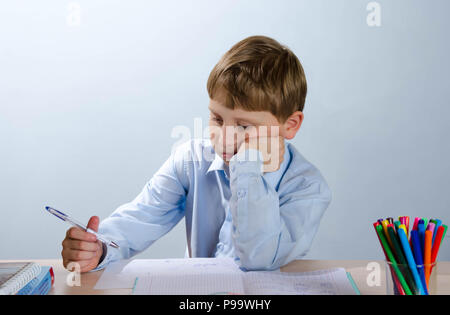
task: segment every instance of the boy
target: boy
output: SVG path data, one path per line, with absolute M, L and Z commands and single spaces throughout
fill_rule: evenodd
M 285 139 L 289 140 L 294 138 L 303 121 L 303 110 L 307 89 L 304 71 L 298 59 L 289 49 L 270 38 L 262 36 L 252 36 L 237 43 L 225 54 L 211 72 L 207 85 L 210 102 L 210 140 L 193 140 L 178 147 L 132 202 L 122 205 L 99 225 L 98 217 L 92 216 L 87 226 L 119 243 L 120 249 L 107 247 L 96 239 L 94 235 L 77 228 L 69 229 L 63 242 L 62 258 L 65 268 L 71 262 L 78 262 L 82 272 L 101 269 L 111 261 L 128 258 L 142 251 L 169 231 L 184 217 L 186 223 L 187 257 L 232 257 L 243 270 L 273 270 L 305 255 L 319 226 L 320 220 L 331 199 L 331 193 L 319 171 L 311 164 L 290 144 L 285 144 Z

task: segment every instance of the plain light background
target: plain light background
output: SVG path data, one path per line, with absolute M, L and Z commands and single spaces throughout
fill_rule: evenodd
M 133 199 L 167 158 L 178 139 L 171 136 L 175 126 L 184 126 L 194 132 L 194 118 L 201 118 L 205 127 L 208 119 L 206 83 L 209 73 L 222 55 L 235 43 L 251 35 L 264 35 L 272 37 L 293 50 L 305 68 L 309 90 L 306 103 L 304 124 L 293 142 L 303 155 L 320 169 L 332 189 L 333 200 L 325 215 L 307 258 L 324 259 L 382 259 L 383 255 L 371 223 L 380 218 L 403 215 L 439 218 L 450 224 L 450 170 L 449 125 L 450 107 L 449 57 L 450 2 L 446 0 L 423 1 L 417 0 L 378 1 L 381 8 L 381 26 L 372 28 L 367 22 L 369 1 L 358 0 L 228 1 L 197 0 L 193 1 L 18 1 L 2 1 L 0 14 L 0 259 L 59 258 L 63 239 L 68 226 L 43 210 L 46 204 L 65 211 L 86 222 L 91 215 L 106 217 L 119 206 Z M 143 258 L 183 257 L 186 246 L 184 220 L 169 233 L 137 257 Z M 450 239 L 446 238 L 439 260 L 450 260 Z

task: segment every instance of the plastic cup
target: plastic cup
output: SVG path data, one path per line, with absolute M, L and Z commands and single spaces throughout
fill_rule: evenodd
M 399 264 L 394 264 L 385 260 L 386 276 L 386 295 L 408 295 L 408 293 L 415 295 L 419 294 L 418 286 L 415 281 L 411 269 L 409 265 Z M 437 294 L 437 272 L 438 274 L 437 262 L 427 265 L 417 265 L 416 267 L 423 286 L 423 282 L 420 270 L 422 267 L 427 290 L 429 295 L 433 295 Z

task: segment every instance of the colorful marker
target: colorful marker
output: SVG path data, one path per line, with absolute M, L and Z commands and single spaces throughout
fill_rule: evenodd
M 425 292 L 421 281 L 413 255 L 404 230 L 405 229 L 404 225 L 401 225 L 398 234 L 401 243 L 410 269 L 418 289 L 418 293 L 422 295 Z M 412 230 L 411 233 L 412 235 Z
M 381 225 L 374 225 L 378 236 L 386 255 L 387 261 L 391 263 L 392 268 L 394 269 L 394 273 L 391 275 L 396 276 L 396 278 L 394 276 L 394 283 L 396 283 L 395 279 L 396 279 L 397 278 L 400 283 L 401 284 L 396 287 L 399 288 L 403 288 L 404 292 L 408 295 L 413 295 L 401 272 L 398 267 L 397 263 L 390 249 L 387 241 L 385 235 L 384 237 L 383 228 Z
M 420 279 L 421 280 L 425 295 L 428 295 L 428 293 L 425 275 L 423 263 L 422 251 L 420 241 L 421 243 L 421 241 L 417 232 L 418 231 L 412 231 L 411 234 L 411 238 L 413 246 L 413 251 L 418 273 L 419 273 Z
M 426 232 L 425 230 L 425 236 L 424 257 L 425 277 L 427 287 L 429 288 L 429 280 L 431 272 L 431 259 L 432 241 L 433 233 L 431 230 L 427 230 Z

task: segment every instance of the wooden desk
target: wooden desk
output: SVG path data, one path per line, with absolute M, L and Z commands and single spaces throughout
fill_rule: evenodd
M 374 269 L 367 270 L 367 266 L 372 261 L 362 260 L 296 260 L 280 269 L 284 272 L 302 272 L 341 267 L 345 268 L 347 272 L 350 272 L 362 295 L 370 294 L 372 295 L 385 294 L 386 290 L 384 264 L 382 261 L 377 261 L 381 269 L 381 281 L 380 286 L 369 286 L 366 279 Z M 93 288 L 103 271 L 85 273 L 81 274 L 81 286 L 75 286 L 71 287 L 66 284 L 66 280 L 69 275 L 69 271 L 65 270 L 60 259 L 52 260 L 18 260 L 21 261 L 33 261 L 45 266 L 52 266 L 55 274 L 55 284 L 50 293 L 60 295 L 106 295 L 110 294 L 125 295 L 131 294 L 131 289 L 94 290 Z M 450 262 L 438 262 L 438 269 L 437 282 L 438 288 L 438 294 L 450 295 Z

